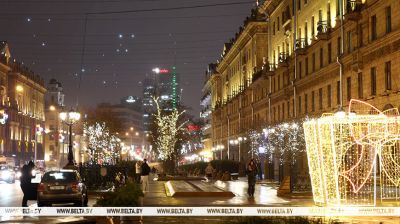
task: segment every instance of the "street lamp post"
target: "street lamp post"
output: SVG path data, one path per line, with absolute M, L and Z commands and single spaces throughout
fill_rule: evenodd
M 72 137 L 72 128 L 73 124 L 77 122 L 80 118 L 80 113 L 72 110 L 68 111 L 70 112 L 61 112 L 60 114 L 60 118 L 69 128 L 69 136 L 68 155 L 68 162 L 64 168 L 68 169 L 75 169 L 73 150 Z
M 41 135 L 44 130 L 39 124 L 37 126 L 36 124 L 35 135 L 35 140 L 34 155 L 34 161 L 36 165 L 37 162 L 37 148 L 38 140 L 38 136 Z

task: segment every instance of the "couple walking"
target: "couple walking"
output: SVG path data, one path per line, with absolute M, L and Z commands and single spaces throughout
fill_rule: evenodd
M 136 182 L 142 184 L 142 189 L 143 193 L 149 192 L 149 175 L 151 171 L 146 159 L 144 159 L 143 162 L 141 161 L 136 162 L 135 168 L 136 172 Z

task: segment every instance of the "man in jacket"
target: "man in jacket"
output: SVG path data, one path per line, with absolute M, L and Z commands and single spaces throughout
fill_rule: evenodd
M 27 207 L 27 204 L 28 200 L 33 198 L 34 197 L 31 184 L 32 175 L 32 171 L 34 168 L 34 163 L 31 161 L 30 160 L 28 164 L 23 166 L 21 170 L 20 185 L 24 195 L 23 198 L 22 203 L 22 207 Z
M 141 166 L 141 175 L 142 189 L 143 193 L 145 193 L 149 191 L 149 180 L 148 178 L 151 170 L 148 164 L 146 158 L 145 160 L 144 158 L 143 163 Z

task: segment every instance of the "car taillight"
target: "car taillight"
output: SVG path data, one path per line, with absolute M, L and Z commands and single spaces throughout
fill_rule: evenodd
M 72 183 L 71 189 L 73 190 L 71 191 L 78 192 L 79 190 L 79 183 Z
M 37 191 L 40 192 L 44 192 L 45 190 L 45 185 L 42 183 L 40 183 L 37 188 Z

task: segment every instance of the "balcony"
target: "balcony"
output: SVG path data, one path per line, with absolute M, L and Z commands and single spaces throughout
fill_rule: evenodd
M 263 71 L 261 70 L 253 74 L 252 78 L 252 82 L 254 82 L 263 77 Z
M 357 21 L 361 19 L 361 13 L 362 7 L 363 5 L 362 0 L 347 0 L 346 3 L 346 13 L 345 18 L 346 20 Z
M 285 52 L 280 52 L 279 55 L 278 61 L 279 59 L 278 67 L 288 67 L 288 54 Z
M 317 38 L 321 40 L 328 40 L 330 36 L 329 34 L 330 32 L 330 27 L 327 21 L 319 21 L 317 24 Z
M 271 63 L 267 63 L 263 69 L 266 71 L 266 75 L 269 76 L 273 76 L 275 74 L 276 66 L 275 64 Z
M 296 53 L 296 54 L 303 55 L 307 53 L 306 49 L 307 47 L 307 42 L 305 38 L 299 38 L 301 39 L 296 39 L 296 45 L 295 43 L 296 51 L 295 49 Z

